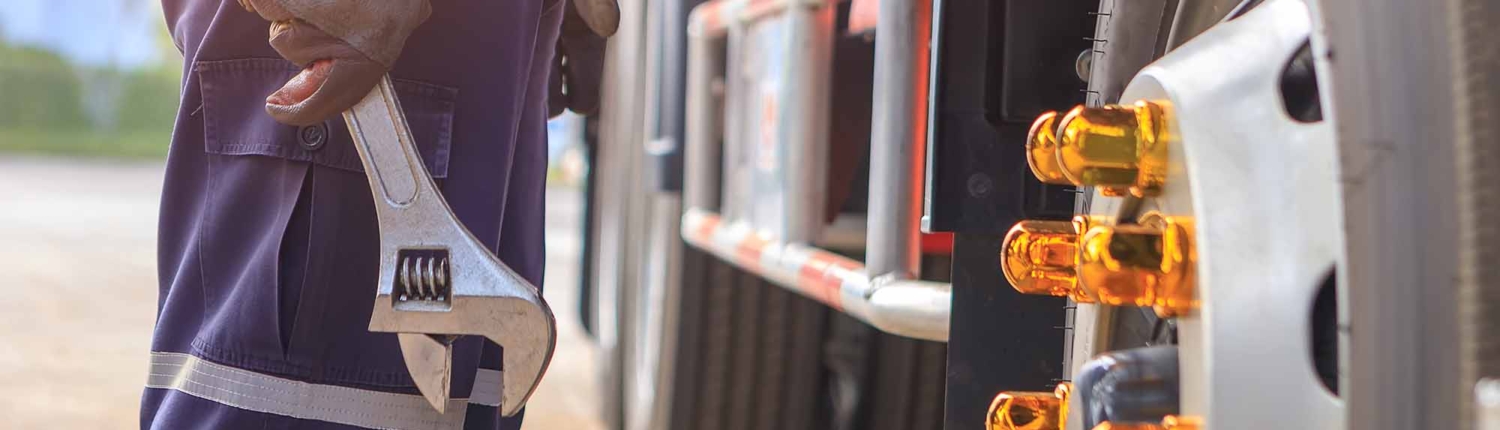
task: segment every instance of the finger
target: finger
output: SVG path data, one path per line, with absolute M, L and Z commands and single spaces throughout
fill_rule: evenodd
M 567 108 L 582 115 L 590 115 L 597 111 L 600 101 L 600 84 L 603 66 L 603 62 L 588 58 L 570 58 L 565 69 L 565 79 L 567 95 Z
M 342 40 L 331 35 L 304 21 L 298 20 L 275 21 L 270 28 L 270 45 L 286 59 L 300 66 L 305 66 L 320 59 L 356 59 L 370 61 L 364 55 Z
M 386 69 L 377 63 L 355 59 L 335 59 L 315 62 L 278 91 L 267 98 L 266 112 L 280 123 L 299 126 L 315 124 L 336 116 L 353 106 L 365 97 L 386 73 Z
M 267 98 L 266 102 L 270 104 L 286 106 L 296 105 L 310 98 L 328 79 L 333 60 L 321 60 L 313 63 L 291 79 L 278 90 Z
M 281 5 L 280 0 L 240 0 L 241 5 L 247 9 L 257 13 L 265 19 L 272 22 L 292 19 L 296 17 L 288 11 Z
M 559 42 L 557 48 L 558 52 L 553 58 L 553 63 L 550 69 L 548 83 L 549 87 L 548 108 L 548 117 L 552 118 L 562 114 L 567 109 L 567 96 L 564 92 L 563 79 L 563 48 Z
M 600 101 L 600 89 L 604 66 L 606 43 L 602 37 L 585 32 L 584 34 L 576 34 L 562 37 L 562 42 L 566 56 L 564 71 L 564 83 L 567 96 L 568 108 L 579 114 L 587 115 L 597 111 Z
M 569 10 L 564 19 L 581 19 L 596 35 L 606 38 L 611 36 L 617 31 L 620 18 L 620 12 L 617 0 L 567 0 L 575 6 Z

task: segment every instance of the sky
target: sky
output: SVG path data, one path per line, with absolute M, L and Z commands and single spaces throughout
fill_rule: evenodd
M 162 54 L 156 44 L 157 32 L 163 31 L 163 20 L 157 0 L 0 0 L 0 35 L 10 43 L 38 46 L 50 49 L 77 63 L 96 66 L 112 66 L 127 68 L 146 66 L 159 61 Z

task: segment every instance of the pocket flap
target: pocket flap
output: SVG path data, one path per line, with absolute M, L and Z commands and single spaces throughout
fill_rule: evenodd
M 280 59 L 256 58 L 197 62 L 194 68 L 199 77 L 206 150 L 210 154 L 229 155 L 256 155 L 310 162 L 329 167 L 363 173 L 362 165 L 342 117 L 332 118 L 320 124 L 302 127 L 287 126 L 276 122 L 264 111 L 264 99 L 300 71 L 294 64 Z M 430 174 L 437 179 L 446 177 L 450 151 L 456 89 L 414 81 L 393 79 L 394 87 L 416 144 Z

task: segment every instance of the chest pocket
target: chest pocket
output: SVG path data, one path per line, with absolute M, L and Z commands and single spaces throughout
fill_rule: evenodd
M 308 162 L 354 172 L 363 172 L 362 165 L 341 117 L 310 126 L 296 127 L 279 124 L 264 112 L 264 100 L 300 70 L 294 65 L 281 59 L 239 59 L 235 60 L 199 62 L 194 67 L 200 80 L 206 151 L 211 154 L 228 155 L 256 155 Z M 422 157 L 433 177 L 441 179 L 447 176 L 454 105 L 457 91 L 451 88 L 401 79 L 393 79 L 397 94 Z
M 391 355 L 395 336 L 370 334 L 365 329 L 373 297 L 378 239 L 370 193 L 361 163 L 341 116 L 312 126 L 296 127 L 276 123 L 264 110 L 264 99 L 298 72 L 298 67 L 279 59 L 242 59 L 196 63 L 194 70 L 200 91 L 207 184 L 196 244 L 202 276 L 204 321 L 192 343 L 195 354 L 212 361 L 252 370 L 310 380 L 329 378 L 352 385 L 399 386 L 407 384 L 399 354 Z M 457 89 L 393 78 L 395 88 L 425 166 L 435 178 L 446 178 Z M 348 358 L 320 346 L 340 337 L 359 340 Z M 292 340 L 299 337 L 311 340 L 300 347 Z M 316 322 L 294 328 L 290 323 Z

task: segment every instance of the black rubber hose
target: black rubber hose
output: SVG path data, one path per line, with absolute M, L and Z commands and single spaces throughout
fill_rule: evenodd
M 1084 428 L 1093 428 L 1102 422 L 1123 423 L 1139 422 L 1158 423 L 1167 415 L 1179 413 L 1178 351 L 1176 346 L 1158 346 L 1109 352 L 1087 362 L 1074 380 L 1074 390 L 1083 408 Z

